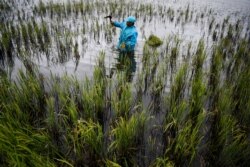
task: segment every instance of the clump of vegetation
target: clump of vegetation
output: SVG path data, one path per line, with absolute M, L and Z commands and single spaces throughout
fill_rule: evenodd
M 163 41 L 158 37 L 154 35 L 150 35 L 147 41 L 146 42 L 149 46 L 156 47 L 158 47 L 162 45 L 163 43 Z

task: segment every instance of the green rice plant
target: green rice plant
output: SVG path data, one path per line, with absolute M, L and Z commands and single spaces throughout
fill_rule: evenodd
M 44 3 L 40 0 L 39 2 L 38 11 L 41 15 L 42 15 L 46 14 L 46 7 Z
M 30 125 L 29 121 L 30 117 L 26 111 L 21 108 L 20 102 L 13 100 L 17 99 L 18 93 L 13 94 L 13 90 L 10 89 L 21 90 L 13 85 L 9 85 L 8 81 L 5 80 L 4 83 L 1 83 L 3 89 L 1 91 L 1 95 L 5 95 L 5 100 L 1 100 L 0 107 L 2 112 L 0 114 L 0 154 L 1 156 L 0 161 L 2 166 L 55 166 L 52 157 L 55 157 L 56 152 L 52 149 L 53 147 L 49 140 L 48 134 L 41 128 L 37 128 Z M 4 84 L 8 85 L 8 90 L 6 90 Z
M 187 72 L 188 64 L 184 64 L 180 69 L 177 74 L 175 78 L 175 80 L 173 84 L 172 85 L 170 93 L 171 94 L 169 103 L 170 111 L 176 106 L 178 106 L 183 99 L 184 97 L 185 90 L 187 78 Z
M 68 104 L 68 99 L 69 99 L 67 95 L 63 93 L 61 86 L 59 85 L 57 80 L 57 82 L 54 82 L 54 84 L 52 87 L 51 95 L 46 99 L 47 105 L 47 117 L 45 118 L 46 128 L 50 137 L 50 139 L 54 146 L 57 151 L 62 154 L 65 154 L 67 146 L 65 142 L 65 138 L 67 129 L 73 126 L 72 123 L 69 112 L 66 108 Z
M 1 42 L 5 51 L 5 52 L 9 58 L 10 57 L 12 56 L 12 50 L 11 52 L 12 48 L 11 33 L 7 31 L 4 31 L 2 34 L 1 38 Z
M 61 4 L 54 4 L 53 2 L 49 2 L 49 3 L 46 7 L 50 13 L 51 19 L 53 19 L 54 15 L 57 14 L 60 19 L 61 14 L 62 14 L 66 15 L 65 14 L 64 6 Z
M 67 115 L 69 120 L 74 124 L 76 124 L 79 116 L 78 117 L 77 107 L 75 103 L 74 99 L 71 98 L 67 101 L 69 101 L 66 107 L 66 109 L 68 113 Z
M 47 117 L 45 120 L 46 124 L 46 128 L 48 132 L 48 134 L 53 145 L 55 150 L 59 153 L 58 154 L 65 158 L 66 158 L 67 152 L 70 147 L 67 140 L 67 137 L 70 130 L 74 125 L 73 123 L 72 116 L 70 116 L 70 111 L 66 110 L 63 105 L 67 105 L 62 103 L 59 99 L 58 95 L 54 95 L 54 98 L 53 96 L 49 98 L 48 97 L 47 103 L 48 107 L 47 112 Z
M 174 167 L 175 166 L 174 163 L 167 158 L 163 158 L 162 157 L 158 158 L 154 161 L 156 162 L 154 162 L 149 166 L 152 167 Z
M 32 55 L 30 54 L 30 50 L 24 46 L 23 46 L 19 48 L 18 53 L 18 57 L 23 64 L 24 68 L 25 66 L 25 72 L 35 76 L 37 73 L 38 75 L 38 66 L 36 66 L 36 65 L 33 61 L 33 59 L 32 59 L 34 55 Z M 22 71 L 23 73 L 24 71 L 24 70 Z M 31 46 L 30 44 L 29 46 Z
M 204 48 L 204 44 L 203 41 L 200 41 L 198 47 L 196 54 L 193 60 L 194 71 L 193 72 L 194 74 L 191 87 L 192 87 L 192 90 L 190 100 L 190 110 L 189 115 L 190 113 L 190 118 L 193 122 L 195 125 L 197 117 L 198 116 L 200 112 L 202 112 L 205 99 L 206 87 L 204 83 L 203 82 L 203 65 L 205 58 Z
M 11 99 L 17 99 L 18 93 L 13 94 L 12 88 L 14 88 L 16 91 L 22 88 L 16 87 L 14 85 L 10 86 L 6 80 L 5 83 L 7 85 L 9 90 L 4 90 L 3 91 L 4 87 L 2 87 L 1 95 L 5 95 L 5 101 L 1 101 L 0 126 L 0 153 L 1 157 L 0 160 L 2 166 L 56 166 L 53 158 L 57 158 L 58 161 L 62 161 L 67 162 L 57 156 L 57 152 L 55 148 L 52 144 L 50 140 L 49 136 L 43 126 L 36 127 L 34 126 L 30 126 L 29 119 L 29 113 L 23 110 L 23 106 L 20 106 L 19 102 Z M 35 118 L 38 120 L 41 118 Z M 10 93 L 7 91 L 11 91 Z
M 100 53 L 99 57 L 97 61 L 97 65 L 98 67 L 94 69 L 97 71 L 94 71 L 94 82 L 97 83 L 102 83 L 103 86 L 102 87 L 104 92 L 104 90 L 106 86 L 105 87 L 106 82 L 105 84 L 106 78 L 105 79 L 106 74 L 106 70 L 104 61 L 105 59 L 105 52 L 100 52 Z
M 239 121 L 232 115 L 235 104 L 232 96 L 233 92 L 232 85 L 231 88 L 226 86 L 226 89 L 222 89 L 219 98 L 222 99 L 218 101 L 218 108 L 217 112 L 213 114 L 214 120 L 212 127 L 212 133 L 208 144 L 209 148 L 209 151 L 207 155 L 207 160 L 211 165 L 230 166 L 234 166 L 238 164 L 243 165 L 243 166 L 249 162 L 249 153 L 250 155 L 249 146 L 249 142 L 247 138 L 247 134 L 246 129 L 241 127 Z
M 63 64 L 64 63 L 67 61 L 67 54 L 66 43 L 65 45 L 63 41 L 59 39 L 58 48 L 58 62 Z M 43 43 L 42 48 L 44 49 L 43 52 L 45 49 L 44 45 Z
M 165 148 L 168 149 L 174 142 L 177 134 L 180 129 L 183 128 L 183 124 L 185 123 L 186 119 L 186 113 L 184 113 L 187 109 L 187 102 L 183 100 L 178 105 L 174 106 L 173 105 L 170 112 L 166 114 L 164 125 L 164 136 Z
M 213 165 L 216 165 L 218 161 L 218 157 L 220 157 L 221 151 L 224 146 L 227 139 L 229 137 L 230 131 L 232 124 L 232 117 L 230 116 L 231 112 L 231 108 L 233 107 L 232 100 L 232 95 L 231 97 L 232 92 L 231 89 L 226 88 L 228 89 L 221 89 L 220 92 L 218 99 L 220 98 L 213 107 L 210 115 L 209 116 L 211 123 L 209 131 L 207 132 L 209 135 L 209 139 L 207 139 L 207 145 L 208 149 L 204 156 L 205 162 L 210 163 Z
M 81 115 L 83 115 L 85 119 L 90 119 L 90 118 L 94 120 L 95 118 L 95 112 L 92 111 L 95 111 L 95 100 L 98 100 L 93 98 L 94 96 L 95 98 L 95 88 L 91 87 L 91 83 L 89 79 L 87 78 L 85 78 L 84 86 L 84 90 L 82 92 L 82 97 L 83 101 L 82 99 L 83 104 L 82 104 L 84 108 L 84 113 Z
M 47 124 L 48 130 L 52 132 L 54 132 L 58 131 L 58 116 L 56 112 L 55 114 L 55 99 L 52 97 L 46 99 L 47 107 L 47 119 L 45 120 Z
M 141 104 L 143 95 L 144 82 L 143 79 L 143 72 L 139 72 L 137 76 L 137 79 L 135 84 L 134 85 L 136 90 L 136 94 L 137 104 Z
M 51 76 L 51 88 L 50 92 L 46 93 L 48 94 L 47 100 L 48 110 L 48 116 L 52 116 L 52 120 L 57 122 L 55 123 L 60 126 L 62 128 L 66 126 L 72 126 L 76 123 L 78 116 L 77 110 L 77 106 L 75 103 L 75 94 L 73 94 L 73 88 L 75 87 L 74 83 L 71 78 L 67 76 L 63 76 L 61 79 L 55 76 Z
M 29 33 L 29 41 L 30 41 L 32 45 L 36 45 L 36 42 L 35 39 L 36 41 L 35 37 L 32 24 L 33 23 L 29 22 L 27 24 L 27 29 Z
M 85 121 L 87 120 L 80 119 L 75 126 L 70 136 L 70 139 L 73 143 L 73 151 L 75 158 L 74 166 L 75 164 L 76 166 L 85 164 L 86 165 L 95 165 L 99 166 L 103 163 L 102 161 L 104 157 L 104 144 L 103 146 L 104 139 L 104 135 L 102 130 L 102 126 L 98 123 L 96 123 L 90 119 L 91 120 Z
M 113 157 L 117 157 L 119 164 L 124 164 L 125 162 L 130 163 L 134 162 L 133 161 L 133 156 L 135 153 L 139 148 L 142 143 L 142 138 L 143 136 L 145 123 L 147 122 L 148 118 L 144 111 L 140 113 L 136 113 L 126 120 L 125 118 L 121 117 L 116 121 L 116 125 L 117 126 L 112 129 L 111 133 L 114 137 L 114 141 L 110 144 L 109 150 L 113 156 Z
M 150 58 L 150 51 L 148 45 L 144 45 L 143 50 L 143 59 L 142 57 L 143 68 L 146 68 L 149 62 Z
M 89 81 L 86 77 L 84 85 L 84 89 L 82 92 L 82 99 L 84 112 L 83 114 L 85 119 L 91 119 L 95 121 L 100 121 L 102 124 L 103 120 L 103 113 L 105 106 L 105 89 L 103 88 L 104 82 L 99 82 L 101 83 L 96 82 L 96 83 L 92 85 L 91 81 Z M 103 72 L 99 69 L 96 69 L 95 71 L 96 75 L 101 73 Z
M 70 1 L 68 1 L 66 5 L 66 9 L 67 15 L 71 15 L 72 13 L 72 6 Z
M 67 116 L 68 120 L 67 118 L 69 124 L 66 125 L 76 124 L 78 117 L 79 117 L 78 112 L 77 106 L 75 100 L 76 92 L 73 91 L 76 86 L 78 86 L 74 84 L 77 84 L 77 80 L 75 83 L 74 80 L 73 81 L 72 77 L 68 77 L 67 75 L 60 79 L 56 79 L 54 85 L 53 84 L 54 92 L 54 96 L 57 101 L 58 99 L 58 104 L 56 104 L 58 108 L 56 112 L 59 114 L 63 114 Z M 60 84 L 60 82 L 63 82 L 63 84 Z
M 220 85 L 221 83 L 220 78 L 222 67 L 222 53 L 221 46 L 216 46 L 212 54 L 210 70 L 208 87 L 209 97 L 209 110 L 207 128 L 208 129 L 207 134 L 209 134 L 209 137 L 205 139 L 207 143 L 209 150 L 210 151 L 204 150 L 207 153 L 203 153 L 204 159 L 206 159 L 206 162 L 216 162 L 216 157 L 220 155 L 219 154 L 221 148 L 223 144 L 222 144 L 218 141 L 219 139 L 219 132 L 221 127 L 220 122 L 221 116 L 222 118 L 221 110 L 218 110 L 219 105 L 221 105 L 224 99 L 227 103 L 228 104 L 223 104 L 222 108 L 227 107 L 223 105 L 227 105 L 230 106 L 231 100 L 230 102 L 229 96 L 226 98 L 220 99 L 220 96 L 224 96 L 224 94 L 221 94 L 221 89 Z
M 120 165 L 115 162 L 108 160 L 106 160 L 105 163 L 106 167 L 122 167 Z
M 1 106 L 6 102 L 8 102 L 9 98 L 7 98 L 9 93 L 9 90 L 12 84 L 10 81 L 11 80 L 8 80 L 7 76 L 2 76 L 1 74 L 0 81 L 0 96 L 1 94 L 0 98 Z
M 157 48 L 149 48 L 147 44 L 145 44 L 143 50 L 143 57 L 142 61 L 143 65 L 142 69 L 144 77 L 144 85 L 145 83 L 144 93 L 150 88 L 153 81 L 157 72 L 158 66 L 159 66 L 160 54 L 156 49 Z
M 38 44 L 40 50 L 43 51 L 45 50 L 43 37 L 41 29 L 38 24 L 34 21 L 33 20 L 34 31 L 36 35 L 37 40 L 37 44 Z
M 23 23 L 22 25 L 21 23 L 22 40 L 23 38 L 25 48 L 27 49 L 25 50 L 28 50 L 29 42 L 29 38 L 28 31 L 26 26 L 27 25 Z
M 47 135 L 42 132 L 35 132 L 31 131 L 28 129 L 18 127 L 14 127 L 12 126 L 12 122 L 5 122 L 5 124 L 0 123 L 0 150 L 1 160 L 3 161 L 2 166 L 42 166 L 49 166 L 47 167 L 55 166 L 54 162 L 49 157 L 49 153 L 47 149 L 48 145 L 50 144 Z M 16 121 L 12 119 L 11 121 Z M 3 121 L 2 119 L 1 122 Z
M 126 83 L 124 84 L 118 84 L 117 87 L 116 92 L 115 90 L 112 94 L 111 101 L 112 108 L 113 108 L 115 112 L 117 117 L 124 117 L 126 121 L 129 117 L 129 113 L 132 108 L 132 103 L 133 97 L 132 99 L 131 85 L 130 83 Z
M 174 71 L 176 67 L 176 62 L 179 54 L 180 40 L 176 35 L 175 37 L 175 44 L 174 44 L 175 46 L 171 48 L 170 61 L 170 67 L 172 71 Z
M 91 119 L 94 121 L 99 121 L 103 126 L 103 116 L 105 108 L 106 102 L 106 89 L 107 83 L 104 62 L 105 53 L 101 52 L 97 62 L 98 66 L 95 67 L 94 72 L 93 80 L 91 81 L 87 78 L 85 79 L 84 88 L 82 92 L 82 94 L 83 98 L 82 98 L 84 113 L 86 119 Z
M 100 52 L 100 56 L 98 60 L 98 65 L 94 70 L 94 85 L 93 85 L 95 88 L 96 94 L 94 98 L 96 101 L 96 110 L 98 119 L 102 124 L 103 126 L 103 116 L 106 103 L 105 102 L 107 98 L 106 97 L 106 85 L 107 87 L 106 75 L 104 62 L 105 54 L 103 51 L 101 54 Z
M 227 166 L 235 166 L 240 165 L 244 166 L 248 164 L 250 159 L 249 157 L 250 155 L 249 139 L 246 131 L 238 127 L 236 122 L 232 121 L 231 125 L 232 124 L 233 125 L 231 130 L 230 135 L 232 135 L 232 138 L 226 141 L 224 147 L 221 151 L 220 159 L 219 160 L 219 164 L 221 164 Z M 226 120 L 221 124 L 229 126 L 226 124 L 231 123 L 227 120 Z
M 170 94 L 167 100 L 167 104 L 166 104 L 168 107 L 164 123 L 164 139 L 165 149 L 168 149 L 175 141 L 176 136 L 179 130 L 179 129 L 183 128 L 182 125 L 184 124 L 186 115 L 184 112 L 187 110 L 187 103 L 184 99 L 185 84 L 187 72 L 187 64 L 184 64 L 177 74 L 175 78 L 175 80 L 171 87 Z
M 204 102 L 205 98 L 206 88 L 204 84 L 203 85 L 202 80 L 201 78 L 197 79 L 199 80 L 193 81 L 192 85 L 192 89 L 190 103 L 190 116 L 193 121 L 194 125 L 199 114 L 203 109 Z
M 151 86 L 150 91 L 152 100 L 151 104 L 152 102 L 153 111 L 157 112 L 160 111 L 161 103 L 162 101 L 161 96 L 162 96 L 165 85 L 164 84 L 164 78 L 161 78 L 160 75 L 158 76 L 156 76 Z
M 241 74 L 241 71 L 247 68 L 248 68 L 249 62 L 248 55 L 249 57 L 249 50 L 248 44 L 246 40 L 241 40 L 240 42 L 239 40 L 238 48 L 236 50 L 235 55 L 234 53 L 232 60 L 231 58 L 230 66 L 228 66 L 228 81 L 232 81 L 231 82 L 237 81 L 237 79 L 235 78 L 239 77 L 239 74 Z
M 17 29 L 17 26 L 11 25 L 10 26 L 9 31 L 10 31 L 12 35 L 12 39 L 15 40 L 16 40 L 18 33 L 16 27 Z M 0 29 L 0 31 L 1 31 L 1 30 Z
M 16 90 L 12 100 L 17 103 L 17 104 L 23 112 L 27 114 L 27 123 L 28 123 L 34 126 L 38 126 L 38 125 L 42 124 L 42 120 L 45 116 L 45 105 L 44 90 L 43 85 L 35 75 L 31 75 L 29 74 L 25 75 L 22 70 L 19 73 L 18 81 L 19 85 L 15 84 L 13 87 L 14 90 Z
M 154 77 L 156 73 L 159 63 L 159 53 L 155 50 L 154 50 L 151 57 L 151 62 L 150 60 L 151 64 L 152 62 L 151 67 L 150 79 L 151 81 Z
M 168 148 L 166 150 L 166 156 L 168 157 L 172 157 L 171 159 L 174 163 L 175 165 L 180 166 L 187 165 L 191 165 L 194 161 L 198 154 L 198 147 L 203 137 L 201 133 L 200 133 L 202 125 L 204 121 L 205 117 L 205 111 L 201 111 L 197 117 L 197 121 L 194 127 L 192 120 L 190 119 L 184 122 L 183 123 L 178 129 L 178 131 L 176 131 L 176 136 L 171 140 L 174 140 L 168 144 L 170 144 Z
M 166 66 L 164 62 L 164 64 L 162 63 L 158 70 L 157 75 L 154 77 L 153 82 L 151 86 L 151 96 L 155 97 L 159 97 L 161 94 L 165 86 L 166 77 L 167 77 L 165 72 L 166 68 L 165 66 Z
M 245 128 L 249 130 L 250 118 L 250 113 L 248 112 L 250 109 L 250 99 L 248 98 L 250 95 L 250 89 L 248 85 L 249 85 L 250 79 L 250 69 L 248 64 L 241 72 L 241 73 L 237 79 L 237 81 L 233 89 L 233 100 L 235 104 L 235 108 L 233 110 L 233 114 L 237 119 L 241 126 L 244 126 L 241 128 L 245 129 Z
M 202 72 L 203 63 L 204 63 L 206 57 L 205 54 L 204 41 L 202 40 L 200 41 L 199 42 L 198 47 L 195 55 L 193 59 L 193 64 L 195 72 L 195 76 L 194 76 L 195 78 L 199 76 L 200 76 L 200 72 Z
M 209 82 L 208 85 L 210 88 L 210 101 L 211 99 L 210 107 L 213 108 L 212 110 L 214 110 L 215 106 L 217 105 L 219 90 L 220 82 L 221 84 L 220 77 L 221 71 L 223 66 L 222 61 L 222 48 L 219 46 L 215 48 L 212 54 L 209 78 Z
M 50 36 L 48 29 L 48 25 L 45 25 L 47 24 L 43 21 L 41 26 L 41 30 L 43 35 L 45 44 L 46 44 L 46 48 L 50 45 L 51 41 Z
M 11 91 L 13 91 L 15 87 L 15 85 L 8 80 L 7 77 L 3 77 L 1 80 L 1 92 L 0 90 L 1 95 L 1 99 L 0 108 L 2 112 L 1 111 L 2 115 L 4 112 L 4 116 L 2 116 L 6 119 L 3 121 L 9 121 L 16 120 L 13 124 L 15 123 L 24 125 L 28 125 L 28 117 L 27 113 L 22 112 L 20 107 L 14 99 L 15 98 L 11 95 Z

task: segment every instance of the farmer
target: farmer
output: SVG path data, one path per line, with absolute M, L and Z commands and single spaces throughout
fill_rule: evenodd
M 137 38 L 138 34 L 135 26 L 134 25 L 135 21 L 136 23 L 136 18 L 132 16 L 128 16 L 130 17 L 126 18 L 124 22 L 119 22 L 110 20 L 112 25 L 116 27 L 122 28 L 121 29 L 121 31 L 118 44 L 117 47 L 117 49 L 121 52 L 129 53 L 133 55 L 134 50 L 137 42 Z
M 124 71 L 125 71 L 128 83 L 129 82 L 131 82 L 133 77 L 133 74 L 136 70 L 136 63 L 134 55 L 135 46 L 137 42 L 137 38 L 138 34 L 135 26 L 134 25 L 136 21 L 135 17 L 131 16 L 130 16 L 124 20 L 126 21 L 122 22 L 112 21 L 112 17 L 110 16 L 106 16 L 110 18 L 110 21 L 113 26 L 121 28 L 121 31 L 117 48 L 119 52 L 118 59 L 117 57 L 118 63 L 117 61 L 116 68 L 111 68 L 111 72 L 109 77 L 111 78 L 113 74 L 115 69 L 117 70 Z

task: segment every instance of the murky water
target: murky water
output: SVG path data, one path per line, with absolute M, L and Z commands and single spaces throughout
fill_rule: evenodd
M 181 40 L 180 55 L 186 51 L 188 42 L 192 42 L 194 47 L 202 37 L 206 42 L 208 50 L 213 45 L 212 32 L 216 29 L 215 26 L 209 32 L 209 24 L 214 21 L 214 25 L 220 24 L 228 17 L 230 22 L 235 22 L 239 19 L 243 24 L 242 36 L 246 35 L 249 30 L 250 18 L 250 0 L 233 1 L 219 0 L 209 0 L 205 1 L 193 0 L 187 0 L 183 1 L 179 0 L 166 0 L 128 1 L 130 0 L 116 1 L 111 0 L 105 1 L 56 1 L 42 1 L 46 8 L 53 4 L 62 4 L 63 10 L 67 10 L 67 4 L 70 4 L 71 11 L 64 12 L 55 10 L 51 12 L 49 9 L 45 14 L 40 14 L 34 9 L 41 7 L 40 1 L 24 0 L 14 0 L 8 3 L 13 5 L 13 12 L 2 15 L 2 20 L 14 20 L 14 24 L 29 22 L 33 19 L 39 24 L 43 21 L 46 22 L 52 43 L 47 52 L 49 56 L 43 52 L 33 51 L 29 48 L 29 55 L 36 53 L 38 57 L 32 55 L 32 62 L 39 67 L 40 72 L 48 76 L 51 73 L 61 75 L 65 74 L 76 75 L 78 79 L 87 76 L 92 76 L 92 72 L 101 51 L 105 51 L 105 65 L 107 68 L 107 76 L 110 72 L 110 69 L 114 67 L 117 62 L 117 58 L 118 54 L 115 48 L 118 40 L 120 30 L 113 27 L 109 24 L 109 21 L 104 19 L 104 16 L 112 13 L 114 20 L 122 21 L 123 19 L 132 14 L 137 16 L 136 26 L 139 32 L 138 41 L 135 53 L 136 66 L 137 70 L 141 68 L 142 51 L 146 39 L 151 34 L 155 34 L 165 41 L 169 38 L 173 38 L 177 37 Z M 19 69 L 26 69 L 21 58 L 15 56 L 13 68 L 9 70 L 13 78 L 17 75 Z M 73 3 L 90 4 L 91 9 L 87 13 L 73 10 Z M 61 41 L 64 47 L 69 47 L 67 57 L 61 62 L 59 50 Z M 66 34 L 69 34 L 69 43 L 66 42 Z M 188 11 L 188 15 L 185 21 L 185 15 Z M 75 47 L 77 43 L 77 51 L 75 51 Z M 182 61 L 181 55 L 178 61 Z M 9 68 L 2 67 L 4 70 Z M 119 10 L 115 9 L 117 6 Z

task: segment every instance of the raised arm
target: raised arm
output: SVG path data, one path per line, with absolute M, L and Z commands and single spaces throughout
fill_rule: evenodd
M 126 25 L 125 26 L 125 22 L 123 22 L 111 21 L 111 24 L 116 27 L 123 29 Z

